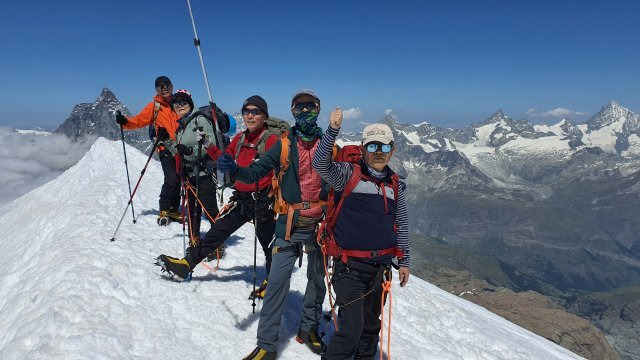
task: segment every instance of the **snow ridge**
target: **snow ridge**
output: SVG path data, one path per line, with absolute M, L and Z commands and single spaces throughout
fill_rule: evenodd
M 152 161 L 141 184 L 134 202 L 138 223 L 133 225 L 128 213 L 115 242 L 109 240 L 128 198 L 122 155 L 121 143 L 100 138 L 82 160 L 59 177 L 11 203 L 12 211 L 0 217 L 4 234 L 0 242 L 3 252 L 0 270 L 0 358 L 93 359 L 103 358 L 144 359 L 172 358 L 187 359 L 238 359 L 254 348 L 258 316 L 251 313 L 250 303 L 246 298 L 252 286 L 253 231 L 249 223 L 235 233 L 227 243 L 227 254 L 214 274 L 202 266 L 197 267 L 192 282 L 178 283 L 161 276 L 152 259 L 160 253 L 178 255 L 182 254 L 182 227 L 176 223 L 164 228 L 156 226 L 157 198 L 163 175 L 158 162 Z M 405 289 L 399 289 L 396 275 L 393 287 L 392 353 L 396 359 L 576 359 L 580 357 L 465 300 L 449 294 L 414 276 Z M 293 341 L 300 318 L 300 307 L 305 285 L 306 261 L 303 267 L 294 271 L 280 335 L 279 359 L 301 359 L 314 357 L 307 349 Z M 147 156 L 129 146 L 127 153 L 132 177 L 136 180 Z M 259 279 L 263 276 L 264 268 L 259 255 Z

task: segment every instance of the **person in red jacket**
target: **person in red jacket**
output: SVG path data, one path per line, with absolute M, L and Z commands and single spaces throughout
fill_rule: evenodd
M 252 296 L 263 297 L 271 264 L 271 253 L 270 244 L 273 237 L 275 226 L 273 207 L 273 199 L 269 194 L 273 170 L 255 183 L 246 183 L 239 181 L 235 181 L 235 190 L 231 199 L 227 213 L 223 212 L 204 237 L 194 246 L 189 249 L 185 258 L 179 259 L 164 255 L 160 255 L 159 262 L 163 269 L 183 279 L 187 278 L 195 266 L 221 246 L 228 237 L 243 225 L 256 217 L 256 234 L 264 252 L 266 268 L 266 277 L 261 286 Z M 243 120 L 247 129 L 233 138 L 225 153 L 236 159 L 239 166 L 247 166 L 255 161 L 259 161 L 261 155 L 278 141 L 277 136 L 268 129 L 266 121 L 269 116 L 266 100 L 257 95 L 247 98 L 242 107 Z M 204 145 L 210 157 L 215 160 L 223 153 L 212 144 L 210 138 L 204 137 Z
M 146 105 L 138 115 L 127 118 L 123 115 L 116 115 L 116 122 L 126 130 L 131 130 L 151 125 L 155 128 L 155 137 L 160 140 L 158 147 L 158 154 L 164 174 L 164 180 L 159 197 L 159 206 L 158 225 L 166 225 L 169 219 L 181 222 L 182 218 L 179 211 L 180 199 L 180 184 L 176 169 L 174 156 L 165 147 L 161 142 L 170 139 L 174 140 L 179 117 L 172 109 L 170 104 L 172 99 L 173 86 L 169 78 L 165 76 L 158 76 L 155 81 L 156 94 L 152 102 Z

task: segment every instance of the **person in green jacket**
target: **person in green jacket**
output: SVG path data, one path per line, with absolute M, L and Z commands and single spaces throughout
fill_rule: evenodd
M 186 90 L 178 90 L 174 95 L 171 103 L 174 110 L 180 117 L 178 127 L 176 131 L 176 142 L 168 141 L 165 145 L 170 152 L 180 156 L 182 176 L 191 187 L 192 191 L 188 188 L 186 201 L 188 213 L 185 217 L 189 225 L 190 247 L 196 246 L 200 238 L 200 228 L 203 206 L 211 223 L 218 213 L 216 197 L 215 165 L 208 155 L 203 144 L 203 134 L 210 139 L 215 139 L 214 130 L 212 122 L 199 112 L 193 112 L 194 104 L 190 93 Z M 195 195 L 197 191 L 197 200 Z
M 323 255 L 316 242 L 316 235 L 318 224 L 324 216 L 322 205 L 326 204 L 327 185 L 311 165 L 322 131 L 317 124 L 318 115 L 320 111 L 320 100 L 312 90 L 303 89 L 295 93 L 292 99 L 291 110 L 295 120 L 295 125 L 286 139 L 282 139 L 267 151 L 261 159 L 247 167 L 238 167 L 232 157 L 226 155 L 218 158 L 218 166 L 220 170 L 229 172 L 239 180 L 248 183 L 254 183 L 274 168 L 277 176 L 282 176 L 279 183 L 282 199 L 286 205 L 277 218 L 274 238 L 272 263 L 257 332 L 257 347 L 245 359 L 257 359 L 268 360 L 276 358 L 277 352 L 278 336 L 285 299 L 289 291 L 291 274 L 296 261 L 307 252 L 307 285 L 303 302 L 302 317 L 296 340 L 307 345 L 314 354 L 324 354 L 326 347 L 318 333 L 322 314 L 322 306 L 326 292 Z M 283 147 L 288 145 L 289 157 L 289 165 L 282 175 L 280 160 Z

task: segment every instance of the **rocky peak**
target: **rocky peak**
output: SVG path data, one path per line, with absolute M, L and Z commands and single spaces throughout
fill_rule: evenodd
M 77 140 L 87 135 L 100 136 L 113 140 L 120 138 L 120 130 L 115 121 L 115 112 L 119 110 L 126 116 L 132 116 L 125 105 L 120 102 L 112 91 L 105 87 L 93 103 L 82 103 L 75 105 L 69 117 L 56 129 L 55 133 L 62 133 L 75 140 Z M 140 148 L 145 146 L 149 141 L 148 133 L 146 127 L 140 129 L 126 132 L 125 138 L 129 143 Z
M 481 123 L 481 125 L 486 125 L 496 123 L 503 121 L 507 121 L 511 119 L 510 118 L 504 115 L 504 114 L 502 109 L 498 109 L 497 111 L 488 118 Z
M 635 118 L 637 124 L 638 115 L 633 113 L 628 109 L 622 106 L 614 100 L 612 100 L 597 113 L 586 122 L 589 130 L 596 130 L 614 123 L 620 121 L 626 122 L 627 120 Z

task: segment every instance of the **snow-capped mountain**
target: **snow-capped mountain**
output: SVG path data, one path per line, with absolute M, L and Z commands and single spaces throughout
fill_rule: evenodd
M 120 102 L 112 92 L 107 88 L 104 87 L 97 99 L 92 103 L 82 103 L 75 106 L 70 115 L 55 131 L 55 133 L 62 133 L 75 140 L 87 135 L 101 136 L 112 140 L 119 139 L 121 135 L 119 127 L 115 121 L 115 115 L 116 111 L 121 111 L 124 116 L 131 116 L 131 114 L 126 106 Z M 125 141 L 135 146 L 139 149 L 145 149 L 150 142 L 147 127 L 125 132 Z
M 134 202 L 136 213 L 140 214 L 136 224 L 125 220 L 115 242 L 109 241 L 128 198 L 127 181 L 122 169 L 121 143 L 98 139 L 83 159 L 56 179 L 21 197 L 12 204 L 12 211 L 0 217 L 4 236 L 0 239 L 3 255 L 0 267 L 0 359 L 32 358 L 70 358 L 79 359 L 118 358 L 239 359 L 254 347 L 258 319 L 246 298 L 252 286 L 253 230 L 250 224 L 244 225 L 227 243 L 226 255 L 215 273 L 202 265 L 197 267 L 192 282 L 179 283 L 162 276 L 153 264 L 154 257 L 161 253 L 182 254 L 181 225 L 158 227 L 155 223 L 157 196 L 163 179 L 160 164 L 153 160 L 146 173 Z M 412 276 L 407 288 L 400 288 L 394 281 L 392 308 L 392 357 L 400 359 L 576 359 L 580 357 L 477 306 Z M 313 357 L 309 350 L 293 340 L 299 323 L 302 297 L 305 287 L 306 261 L 303 267 L 294 271 L 280 335 L 279 359 L 300 359 Z M 146 155 L 128 147 L 129 161 L 134 173 L 144 165 Z M 264 271 L 261 257 L 259 273 Z
M 550 284 L 561 291 L 605 290 L 637 283 L 640 279 L 640 220 L 640 154 L 633 146 L 638 138 L 638 115 L 612 101 L 584 124 L 574 124 L 566 118 L 554 125 L 532 125 L 526 120 L 514 120 L 499 110 L 484 121 L 457 130 L 445 129 L 425 123 L 414 125 L 401 123 L 391 115 L 381 120 L 392 127 L 398 149 L 390 165 L 407 179 L 413 231 L 482 252 L 514 266 L 523 273 L 537 277 L 543 282 L 530 288 L 549 294 L 542 284 Z M 577 268 L 571 259 L 584 261 L 583 267 Z M 343 140 L 356 140 L 359 135 L 346 135 Z M 622 139 L 630 145 L 622 150 Z M 620 271 L 628 275 L 620 278 Z

